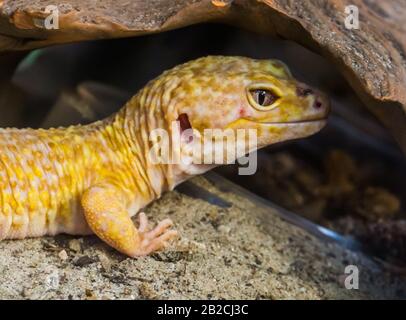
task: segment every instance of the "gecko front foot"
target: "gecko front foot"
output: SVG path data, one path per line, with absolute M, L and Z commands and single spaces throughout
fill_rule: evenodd
M 166 247 L 168 245 L 168 241 L 176 237 L 179 233 L 175 230 L 168 229 L 174 224 L 170 219 L 165 219 L 158 224 L 154 229 L 150 230 L 148 219 L 144 212 L 139 212 L 139 226 L 138 230 L 141 241 L 140 246 L 135 253 L 136 256 L 143 256 Z

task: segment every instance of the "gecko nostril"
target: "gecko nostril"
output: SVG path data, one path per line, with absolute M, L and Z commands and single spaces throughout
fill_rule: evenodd
M 314 106 L 316 109 L 320 109 L 322 107 L 322 103 L 321 102 L 317 100 L 314 104 Z

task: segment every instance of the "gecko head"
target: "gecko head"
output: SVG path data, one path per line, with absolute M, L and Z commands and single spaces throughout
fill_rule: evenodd
M 183 128 L 191 127 L 201 132 L 206 129 L 253 129 L 257 130 L 258 144 L 262 146 L 281 141 L 304 137 L 317 132 L 325 125 L 329 109 L 329 101 L 325 95 L 293 78 L 289 70 L 282 62 L 275 60 L 258 60 L 242 57 L 209 56 L 185 64 L 175 68 L 178 77 L 184 77 L 172 95 L 177 109 L 175 113 Z
M 289 70 L 282 62 L 275 60 L 259 60 L 242 57 L 209 56 L 186 63 L 164 73 L 164 78 L 172 80 L 166 86 L 171 87 L 170 94 L 166 92 L 168 99 L 166 114 L 166 119 L 179 122 L 181 132 L 190 129 L 197 131 L 203 136 L 204 131 L 216 129 L 231 131 L 235 133 L 240 129 L 244 130 L 251 129 L 256 132 L 256 145 L 247 150 L 249 152 L 277 142 L 305 137 L 317 132 L 326 124 L 326 120 L 329 110 L 329 101 L 323 94 L 293 78 Z M 237 143 L 247 143 L 249 134 L 237 136 Z

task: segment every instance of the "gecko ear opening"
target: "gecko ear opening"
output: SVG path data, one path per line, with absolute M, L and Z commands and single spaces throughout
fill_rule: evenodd
M 181 133 L 188 129 L 191 129 L 192 127 L 189 120 L 188 115 L 185 113 L 183 113 L 179 115 L 177 121 L 179 121 Z

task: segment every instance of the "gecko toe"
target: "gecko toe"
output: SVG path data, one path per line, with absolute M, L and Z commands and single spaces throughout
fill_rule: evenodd
M 162 221 L 153 229 L 145 234 L 145 238 L 150 239 L 156 238 L 157 237 L 166 232 L 168 228 L 170 228 L 173 224 L 173 223 L 170 219 L 166 219 Z
M 148 225 L 148 219 L 145 214 L 144 212 L 140 212 L 139 215 L 139 226 L 138 231 L 141 233 L 143 233 L 147 231 Z
M 172 220 L 168 219 L 163 220 L 153 229 L 149 232 L 148 223 L 148 219 L 142 211 L 139 216 L 140 225 L 139 229 L 141 240 L 140 247 L 135 254 L 137 256 L 144 256 L 156 251 L 166 248 L 169 244 L 169 241 L 178 236 L 178 231 L 169 229 L 173 224 Z

